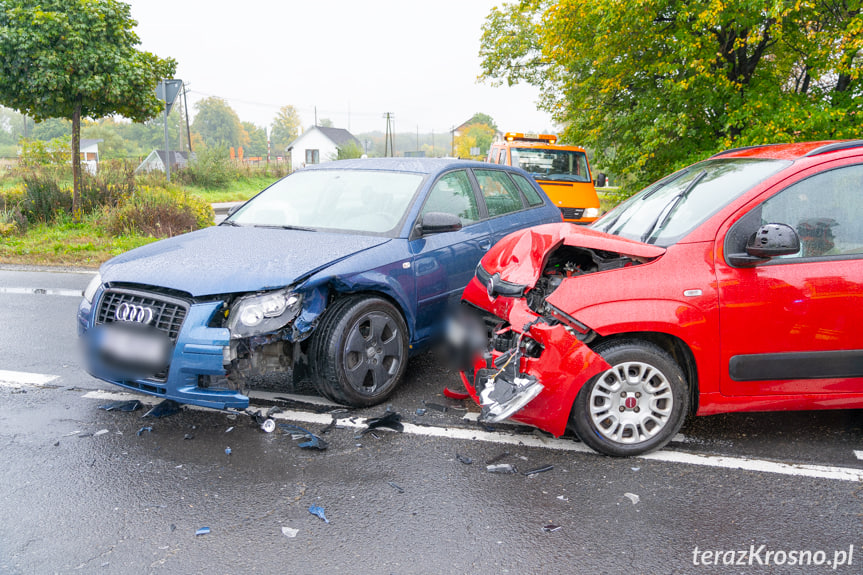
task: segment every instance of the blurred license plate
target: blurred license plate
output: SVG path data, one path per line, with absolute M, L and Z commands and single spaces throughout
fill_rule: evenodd
M 104 326 L 100 348 L 102 355 L 116 365 L 154 372 L 164 369 L 169 364 L 170 350 L 170 339 L 159 330 L 151 329 L 143 329 L 115 326 L 109 324 Z

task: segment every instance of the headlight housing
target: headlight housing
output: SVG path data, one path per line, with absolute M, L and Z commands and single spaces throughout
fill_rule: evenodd
M 95 295 L 102 283 L 101 273 L 97 273 L 91 280 L 85 289 L 82 293 L 83 297 L 88 303 L 92 304 Z
M 282 328 L 299 315 L 301 308 L 302 300 L 301 296 L 286 289 L 271 292 L 246 296 L 240 299 L 232 306 L 228 319 L 228 328 L 231 333 L 231 338 L 236 339 L 271 332 Z

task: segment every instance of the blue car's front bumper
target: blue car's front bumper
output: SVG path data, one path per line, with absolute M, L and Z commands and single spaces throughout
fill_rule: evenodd
M 221 302 L 194 303 L 190 305 L 173 347 L 170 362 L 165 379 L 127 379 L 119 377 L 101 362 L 93 349 L 92 338 L 88 338 L 88 333 L 95 325 L 95 306 L 84 300 L 78 308 L 78 331 L 85 343 L 87 369 L 93 376 L 118 386 L 183 403 L 219 409 L 233 408 L 244 409 L 250 404 L 248 397 L 234 390 L 199 387 L 200 376 L 224 376 L 226 372 L 223 365 L 225 348 L 230 345 L 230 333 L 228 329 L 208 326 L 214 315 L 222 306 Z M 101 289 L 94 299 L 97 303 L 102 295 Z

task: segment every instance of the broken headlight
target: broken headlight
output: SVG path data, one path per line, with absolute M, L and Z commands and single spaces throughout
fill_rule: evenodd
M 232 339 L 243 338 L 275 331 L 285 326 L 297 316 L 301 309 L 301 296 L 286 290 L 280 290 L 272 292 L 248 296 L 241 298 L 233 305 L 228 318 L 228 326 Z

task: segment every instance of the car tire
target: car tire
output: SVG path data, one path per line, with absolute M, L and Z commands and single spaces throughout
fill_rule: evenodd
M 407 365 L 408 347 L 407 327 L 398 309 L 382 298 L 365 296 L 351 296 L 338 301 L 326 312 L 312 338 L 309 355 L 313 384 L 322 395 L 338 403 L 355 407 L 367 407 L 384 401 L 393 391 L 401 379 Z
M 680 429 L 688 412 L 689 396 L 686 380 L 680 367 L 666 351 L 652 343 L 635 339 L 627 339 L 600 343 L 594 350 L 612 366 L 609 370 L 595 376 L 582 387 L 576 398 L 570 418 L 578 437 L 592 449 L 604 454 L 618 457 L 639 455 L 664 447 Z

